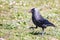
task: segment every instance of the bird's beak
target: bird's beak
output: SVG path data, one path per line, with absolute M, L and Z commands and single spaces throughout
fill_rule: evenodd
M 30 13 L 31 13 L 31 10 L 27 11 Z

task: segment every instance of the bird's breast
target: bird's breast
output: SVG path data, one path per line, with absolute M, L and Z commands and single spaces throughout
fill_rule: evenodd
M 40 25 L 39 21 L 34 17 L 32 17 L 32 20 L 35 25 Z

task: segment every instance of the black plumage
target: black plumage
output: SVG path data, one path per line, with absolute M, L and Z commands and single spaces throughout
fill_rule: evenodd
M 36 28 L 39 27 L 43 28 L 42 29 L 42 33 L 43 33 L 45 28 L 49 26 L 51 26 L 55 27 L 55 25 L 47 20 L 48 19 L 44 19 L 39 12 L 37 8 L 33 8 L 29 11 L 32 13 L 32 20 L 33 22 L 36 26 Z

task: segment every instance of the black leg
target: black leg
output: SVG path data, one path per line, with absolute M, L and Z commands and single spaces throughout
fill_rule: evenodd
M 37 28 L 39 26 L 34 27 Z
M 33 30 L 37 28 L 38 26 L 34 27 L 30 27 L 29 29 L 33 29 Z
M 38 26 L 34 27 L 31 28 L 38 28 Z

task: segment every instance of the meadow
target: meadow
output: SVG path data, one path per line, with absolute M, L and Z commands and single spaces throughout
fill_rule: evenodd
M 3 38 L 5 40 L 60 40 L 60 0 L 0 0 L 0 38 Z M 43 17 L 53 23 L 56 27 L 57 28 L 50 27 L 46 28 L 45 30 L 46 34 L 42 37 L 39 33 L 43 30 L 40 28 L 35 29 L 33 30 L 28 28 L 31 27 L 35 27 L 35 26 L 32 21 L 31 18 L 31 13 L 27 12 L 32 8 L 34 7 L 39 9 L 39 11 Z

